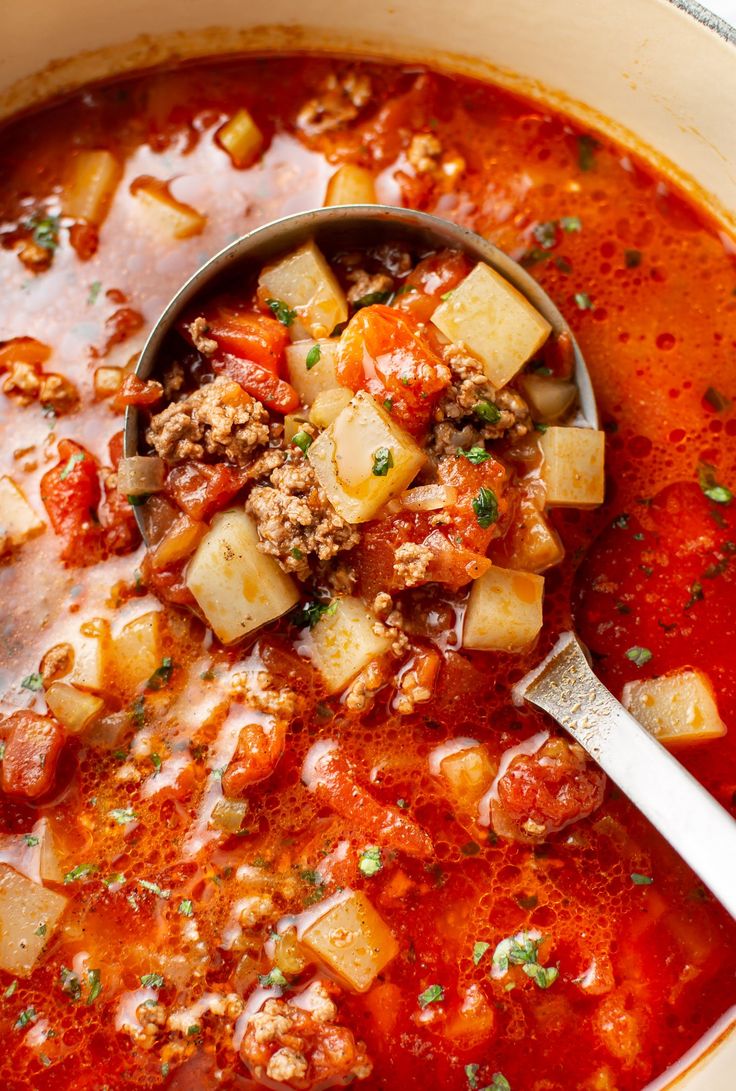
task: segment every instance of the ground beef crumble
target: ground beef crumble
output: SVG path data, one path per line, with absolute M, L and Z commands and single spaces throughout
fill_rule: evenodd
M 199 389 L 181 401 L 171 404 L 153 417 L 147 432 L 147 440 L 165 462 L 174 463 L 192 459 L 197 460 L 209 455 L 240 465 L 246 463 L 256 448 L 265 445 L 269 439 L 268 414 L 264 407 L 233 381 L 220 377 Z
M 325 80 L 318 94 L 304 104 L 299 112 L 296 120 L 297 128 L 309 136 L 315 136 L 335 129 L 356 118 L 361 109 L 370 101 L 372 90 L 370 78 L 366 74 L 350 70 L 340 75 L 331 72 Z
M 399 546 L 395 554 L 394 574 L 395 582 L 403 588 L 408 588 L 417 586 L 426 581 L 428 568 L 433 556 L 432 552 L 427 546 L 411 542 L 406 542 Z
M 359 534 L 334 510 L 318 482 L 312 466 L 304 459 L 286 462 L 272 472 L 269 485 L 256 485 L 247 499 L 246 510 L 256 519 L 260 540 L 259 547 L 261 551 L 275 558 L 283 569 L 305 580 L 310 574 L 308 559 L 310 555 L 321 561 L 327 561 L 340 551 L 351 548 L 358 543 Z

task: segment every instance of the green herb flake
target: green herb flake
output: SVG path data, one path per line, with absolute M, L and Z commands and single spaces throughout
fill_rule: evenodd
M 168 685 L 172 675 L 174 667 L 173 659 L 167 656 L 162 659 L 161 665 L 154 672 L 148 680 L 146 684 L 146 689 L 156 691 Z
M 493 490 L 483 485 L 472 502 L 472 508 L 475 513 L 477 522 L 482 529 L 486 529 L 497 522 L 499 516 L 497 499 Z
M 512 1091 L 509 1083 L 502 1073 L 497 1072 L 492 1075 L 492 1082 L 482 1091 Z
M 489 460 L 492 456 L 483 448 L 478 446 L 474 446 L 466 451 L 462 449 L 458 449 L 457 453 L 457 457 L 463 457 L 473 464 L 478 465 L 482 464 Z
M 487 942 L 483 941 L 475 941 L 473 948 L 473 963 L 477 966 L 491 945 Z
M 37 846 L 40 842 L 38 837 L 29 833 L 23 834 L 24 843 L 29 847 L 33 847 Z
M 337 600 L 330 601 L 320 600 L 312 600 L 297 608 L 292 616 L 294 625 L 298 628 L 303 628 L 307 627 L 311 629 L 319 622 L 322 617 L 331 616 L 336 612 L 338 603 Z
M 478 417 L 487 423 L 494 424 L 500 420 L 501 415 L 499 410 L 495 404 L 486 400 L 482 400 L 475 404 L 472 411 Z
M 523 972 L 535 982 L 540 989 L 548 989 L 559 976 L 559 971 L 554 967 L 544 967 L 539 962 L 539 950 L 544 939 L 538 932 L 530 931 L 518 933 L 501 941 L 497 946 L 492 957 L 492 977 L 497 979 L 505 976 L 511 965 L 521 966 Z
M 306 370 L 309 371 L 321 360 L 321 347 L 319 343 L 315 343 L 309 350 L 306 357 L 305 364 Z
M 6 744 L 4 740 L 0 740 L 0 762 L 4 759 L 6 747 Z
M 386 447 L 381 447 L 374 451 L 372 472 L 374 476 L 381 477 L 385 477 L 394 465 L 393 455 L 390 449 Z
M 130 711 L 134 724 L 137 728 L 144 727 L 146 711 L 145 698 L 142 694 L 134 701 L 130 707 Z
M 101 880 L 108 888 L 114 885 L 123 885 L 125 882 L 125 874 L 120 872 L 115 872 L 106 877 Z
M 116 823 L 120 825 L 126 825 L 138 820 L 138 815 L 131 809 L 117 808 L 109 811 L 108 813 L 110 818 Z
M 650 877 L 640 873 L 631 873 L 630 877 L 632 882 L 636 885 L 650 885 L 653 883 L 653 879 Z
M 467 1085 L 470 1091 L 475 1091 L 478 1087 L 477 1073 L 478 1073 L 480 1067 L 477 1063 L 465 1064 L 465 1073 L 467 1081 Z
M 162 765 L 162 760 L 159 754 L 154 752 L 150 754 L 150 760 L 154 768 L 154 776 L 159 773 Z
M 182 899 L 179 904 L 178 909 L 179 914 L 186 917 L 191 917 L 194 915 L 193 902 L 191 899 Z
M 5 999 L 8 999 L 12 997 L 16 991 L 18 986 L 18 980 L 16 979 L 11 982 L 11 983 L 6 989 L 3 994 Z
M 418 995 L 418 1002 L 420 1007 L 424 1009 L 430 1004 L 444 1000 L 444 988 L 438 984 L 432 984 Z
M 87 304 L 92 305 L 96 302 L 102 287 L 101 281 L 95 280 L 89 287 L 89 293 L 87 299 Z
M 625 653 L 627 659 L 639 667 L 643 666 L 652 659 L 652 652 L 647 648 L 639 646 L 632 646 Z
M 731 408 L 732 403 L 730 399 L 710 385 L 707 389 L 704 395 L 704 400 L 717 412 L 724 412 Z
M 60 218 L 56 216 L 42 216 L 35 214 L 28 223 L 28 227 L 32 230 L 32 236 L 35 243 L 45 249 L 53 251 L 57 248 L 59 241 Z
M 46 922 L 42 921 L 38 926 L 35 932 L 35 935 L 42 937 L 46 936 L 47 930 L 47 926 Z
M 557 238 L 557 225 L 556 221 L 545 221 L 537 224 L 533 229 L 533 234 L 535 239 L 543 250 L 550 250 L 555 246 Z
M 163 988 L 165 981 L 163 974 L 152 972 L 141 976 L 140 979 L 141 986 L 145 988 Z
M 90 864 L 79 864 L 66 873 L 63 880 L 64 884 L 69 884 L 73 882 L 87 877 L 93 874 L 98 870 L 96 865 Z
M 277 320 L 287 327 L 292 325 L 296 317 L 296 311 L 289 308 L 285 302 L 275 299 L 267 299 L 267 305 Z
M 313 440 L 311 436 L 304 430 L 299 430 L 293 437 L 291 442 L 302 451 L 303 454 L 306 454 L 312 444 Z
M 592 310 L 593 304 L 588 294 L 584 292 L 580 292 L 574 294 L 574 300 L 579 310 Z
M 729 504 L 733 498 L 733 494 L 730 488 L 721 484 L 717 481 L 715 468 L 709 464 L 701 462 L 698 467 L 698 480 L 701 490 L 706 497 L 712 501 L 719 504 Z
M 699 581 L 694 581 L 690 589 L 690 599 L 684 604 L 684 609 L 687 610 L 691 609 L 698 601 L 702 601 L 704 598 L 704 593 L 702 585 Z
M 80 451 L 71 455 L 59 474 L 60 480 L 66 480 L 73 470 L 75 465 L 84 461 L 85 459 L 85 453 Z
M 582 222 L 578 216 L 564 216 L 559 219 L 559 224 L 563 231 L 567 233 L 571 233 L 580 232 L 582 229 Z
M 37 671 L 25 677 L 20 684 L 22 688 L 26 689 L 32 692 L 41 692 L 44 688 L 42 676 Z
M 599 146 L 598 141 L 590 135 L 584 134 L 577 137 L 578 157 L 578 164 L 580 169 L 587 172 L 593 169 L 596 163 L 595 152 Z
M 404 810 L 408 809 L 409 805 L 408 801 L 402 797 L 396 800 L 397 805 L 400 809 Z
M 19 1013 L 18 1017 L 14 1025 L 14 1029 L 23 1029 L 30 1024 L 35 1023 L 38 1018 L 38 1014 L 33 1006 L 30 1006 Z
M 374 845 L 370 845 L 365 848 L 359 858 L 358 867 L 364 876 L 371 877 L 377 874 L 383 868 L 382 856 L 380 848 Z
M 89 988 L 88 996 L 86 1002 L 88 1006 L 93 1004 L 100 994 L 102 989 L 101 976 L 101 971 L 98 969 L 90 969 L 87 973 Z
M 192 1024 L 187 1029 L 187 1036 L 193 1037 L 199 1035 L 201 1032 L 201 1027 L 197 1024 Z
M 288 988 L 288 982 L 281 970 L 275 967 L 270 970 L 268 974 L 259 976 L 259 982 L 262 987 L 267 988 L 273 987 L 284 988 Z
M 384 291 L 375 291 L 367 294 L 356 301 L 353 305 L 356 311 L 373 305 L 386 303 L 390 299 L 392 292 L 388 290 Z
M 446 292 L 441 294 L 440 298 L 442 302 L 445 302 L 451 298 L 453 294 L 454 290 L 452 289 Z
M 78 975 L 63 964 L 60 968 L 60 976 L 59 980 L 62 991 L 66 994 L 75 1002 L 79 1000 L 81 996 L 81 983 Z
M 642 260 L 642 252 L 636 249 L 626 249 L 624 252 L 625 267 L 630 269 L 639 267 Z
M 389 414 L 393 411 L 394 403 L 393 398 L 387 397 L 383 402 L 383 406 Z
M 162 889 L 157 883 L 147 880 L 139 879 L 138 882 L 140 886 L 154 894 L 156 896 L 165 900 L 169 899 L 171 893 L 170 889 Z

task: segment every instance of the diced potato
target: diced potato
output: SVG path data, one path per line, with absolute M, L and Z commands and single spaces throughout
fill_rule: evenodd
M 532 644 L 542 627 L 542 608 L 544 577 L 535 574 L 501 568 L 494 565 L 472 585 L 464 622 L 463 647 L 479 650 L 491 650 L 512 652 L 521 650 Z
M 725 735 L 727 729 L 720 716 L 710 680 L 704 672 L 696 669 L 679 669 L 653 679 L 630 682 L 623 689 L 622 703 L 641 724 L 662 743 L 673 746 L 700 743 Z
M 101 366 L 96 369 L 94 373 L 94 387 L 95 397 L 100 400 L 106 399 L 115 395 L 118 391 L 121 385 L 126 372 L 123 368 L 111 366 Z
M 564 556 L 564 548 L 558 534 L 545 518 L 531 497 L 522 495 L 517 516 L 505 538 L 493 546 L 491 557 L 504 567 L 538 573 L 561 562 Z
M 168 237 L 176 239 L 182 239 L 201 234 L 206 224 L 207 217 L 188 205 L 177 200 L 169 191 L 168 184 L 160 180 L 147 176 L 143 176 L 131 182 L 131 193 L 152 224 Z
M 34 825 L 31 832 L 33 836 L 38 839 L 39 871 L 41 882 L 61 882 L 63 876 L 52 828 L 48 818 L 44 817 L 38 820 Z
M 328 337 L 337 326 L 347 320 L 348 308 L 345 296 L 335 276 L 315 242 L 311 241 L 264 269 L 259 278 L 259 287 L 266 298 L 281 301 L 296 312 L 298 320 L 288 328 L 293 340 L 299 340 L 307 336 L 318 339 Z
M 47 706 L 67 732 L 74 735 L 80 734 L 103 710 L 104 702 L 100 697 L 76 688 L 66 682 L 56 681 L 51 684 L 45 694 Z
M 363 893 L 350 892 L 347 898 L 331 908 L 302 934 L 302 943 L 348 986 L 358 992 L 366 992 L 377 976 L 398 953 L 398 944 L 391 931 Z
M 20 489 L 10 477 L 2 476 L 0 480 L 0 553 L 22 545 L 27 541 L 41 533 L 45 526 L 44 522 L 38 517 Z
M 210 825 L 229 833 L 237 833 L 241 828 L 248 809 L 248 804 L 246 800 L 239 800 L 223 797 L 215 804 L 210 817 Z
M 194 521 L 183 512 L 174 522 L 156 546 L 152 556 L 153 565 L 158 568 L 163 568 L 183 559 L 191 554 L 205 535 L 207 528 L 205 523 Z
M 377 198 L 374 179 L 372 172 L 356 164 L 346 163 L 339 167 L 329 180 L 323 206 L 332 206 L 354 204 L 377 204 Z
M 73 669 L 66 681 L 79 688 L 99 692 L 106 688 L 110 662 L 111 648 L 109 624 L 105 619 L 96 618 L 84 623 L 80 628 L 79 636 L 73 639 L 74 655 Z
M 466 803 L 474 803 L 486 793 L 492 784 L 496 771 L 485 747 L 481 744 L 453 753 L 442 759 L 439 766 L 441 774 L 447 782 L 454 796 Z
M 328 338 L 317 341 L 309 340 L 296 342 L 286 348 L 286 360 L 290 383 L 296 390 L 303 404 L 310 407 L 319 393 L 339 387 L 335 369 L 339 339 Z M 316 362 L 312 362 L 318 347 L 320 356 Z M 307 358 L 311 352 L 311 366 L 307 368 Z
M 455 343 L 462 343 L 469 352 L 481 362 L 490 381 L 497 388 L 503 388 L 544 343 L 551 332 L 549 323 L 524 296 L 499 274 L 480 262 L 470 273 L 435 310 L 431 320 L 442 333 Z
M 547 506 L 591 508 L 602 503 L 604 496 L 604 432 L 591 429 L 551 426 L 541 435 L 539 443 L 544 459 L 541 472 L 546 489 Z
M 72 159 L 71 167 L 62 197 L 62 208 L 65 215 L 98 226 L 102 223 L 108 212 L 116 189 L 122 176 L 122 166 L 111 152 L 102 149 L 78 152 Z
M 368 521 L 393 497 L 401 493 L 413 479 L 425 461 L 425 456 L 412 437 L 393 421 L 385 410 L 367 392 L 359 391 L 347 406 L 309 448 L 308 456 L 318 478 L 330 501 L 341 516 L 352 524 Z M 385 469 L 383 474 L 376 473 L 377 469 Z M 391 464 L 386 466 L 386 456 Z
M 577 385 L 571 381 L 532 373 L 521 377 L 522 391 L 529 405 L 534 419 L 543 422 L 551 422 L 559 419 L 571 408 L 577 398 Z
M 296 434 L 304 430 L 304 424 L 308 422 L 308 416 L 305 410 L 301 410 L 294 413 L 284 415 L 284 442 L 289 445 Z
M 161 665 L 164 653 L 162 624 L 163 616 L 162 611 L 150 611 L 126 623 L 113 642 L 113 650 L 115 669 L 118 683 L 125 691 L 134 691 L 144 685 Z
M 322 615 L 310 634 L 311 642 L 310 651 L 313 664 L 320 673 L 329 693 L 335 693 L 344 689 L 370 661 L 385 654 L 392 643 L 388 636 L 378 635 L 373 631 L 377 620 L 360 599 L 347 596 L 334 600 L 332 607 Z
M 217 140 L 228 153 L 234 165 L 240 169 L 250 165 L 259 157 L 263 144 L 263 135 L 247 109 L 241 107 L 219 130 L 217 134 Z
M 312 404 L 309 414 L 309 419 L 311 423 L 320 428 L 328 428 L 353 399 L 353 393 L 348 388 L 336 386 L 330 389 L 317 393 Z
M 0 864 L 0 968 L 7 973 L 22 977 L 30 975 L 44 947 L 52 936 L 64 910 L 68 899 L 62 895 L 38 885 L 5 864 Z
M 288 611 L 299 599 L 299 593 L 293 581 L 281 570 L 276 561 L 258 550 L 258 532 L 255 524 L 243 510 L 232 510 L 216 516 L 209 531 L 199 545 L 187 568 L 186 583 L 218 638 L 224 643 L 231 643 Z

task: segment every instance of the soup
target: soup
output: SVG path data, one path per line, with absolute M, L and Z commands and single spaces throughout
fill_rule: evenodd
M 679 1057 L 734 1002 L 734 929 L 719 906 L 624 798 L 539 711 L 512 706 L 510 689 L 574 620 L 604 679 L 722 802 L 733 809 L 736 778 L 730 729 L 736 715 L 733 509 L 736 286 L 731 243 L 646 166 L 552 114 L 489 86 L 411 68 L 274 57 L 203 64 L 94 88 L 6 126 L 0 145 L 2 331 L 4 692 L 0 862 L 3 1076 L 9 1087 L 321 1087 L 356 1079 L 364 1088 L 637 1089 Z M 567 427 L 575 396 L 559 343 L 534 345 L 512 376 L 467 406 L 442 453 L 436 449 L 442 396 L 460 377 L 442 373 L 451 327 L 431 335 L 432 318 L 472 274 L 455 254 L 326 255 L 351 308 L 342 316 L 363 358 L 374 324 L 405 322 L 433 356 L 438 389 L 417 401 L 370 386 L 344 350 L 343 401 L 314 414 L 317 394 L 288 381 L 320 375 L 337 331 L 326 322 L 291 336 L 307 314 L 281 289 L 240 286 L 235 314 L 251 314 L 249 341 L 232 315 L 194 314 L 158 390 L 130 378 L 146 332 L 178 285 L 216 249 L 268 219 L 322 203 L 378 196 L 470 225 L 523 263 L 558 303 L 580 343 L 594 381 L 606 440 L 607 496 L 549 502 L 554 439 L 593 431 Z M 292 508 L 266 526 L 275 473 L 303 463 L 357 398 L 417 440 L 433 472 L 380 493 L 378 506 L 358 518 L 338 510 L 339 547 L 318 572 L 308 539 L 279 540 Z M 212 613 L 192 565 L 232 516 L 257 528 L 241 556 L 270 559 L 269 576 L 293 581 L 274 613 L 241 637 Z M 266 388 L 235 370 L 233 399 L 263 426 L 260 446 L 286 460 L 251 479 L 231 447 L 208 447 L 213 421 L 182 450 L 165 446 L 157 419 L 209 387 L 221 353 L 266 370 Z M 544 596 L 544 619 L 505 647 L 467 639 L 472 597 L 500 573 Z M 121 463 L 122 409 L 150 402 L 148 465 Z M 370 450 L 370 485 L 390 485 L 401 454 L 394 434 Z M 535 404 L 538 388 L 567 383 L 568 403 L 555 415 Z M 538 525 L 548 552 L 519 560 L 520 529 Z M 495 434 L 498 389 L 518 408 L 506 436 Z M 330 675 L 323 647 L 370 651 Z M 425 544 L 450 524 L 464 540 L 451 556 Z M 143 514 L 151 549 L 141 547 L 134 509 Z M 256 563 L 253 596 L 265 577 Z

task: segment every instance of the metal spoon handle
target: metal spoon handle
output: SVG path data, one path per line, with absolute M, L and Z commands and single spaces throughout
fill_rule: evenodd
M 598 679 L 588 664 L 583 648 L 573 633 L 564 633 L 545 661 L 518 686 L 517 693 L 554 717 L 585 749 L 674 848 L 730 913 L 736 919 L 736 822 L 697 781 L 613 696 Z

